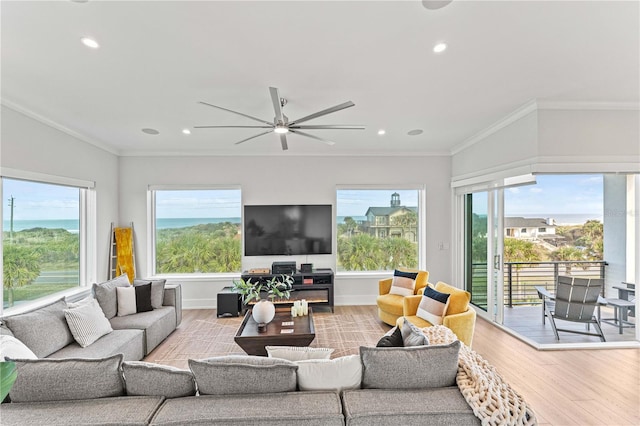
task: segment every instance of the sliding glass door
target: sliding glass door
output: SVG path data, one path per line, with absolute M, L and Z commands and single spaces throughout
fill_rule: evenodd
M 465 214 L 464 229 L 465 259 L 464 257 L 466 291 L 471 292 L 471 303 L 483 310 L 495 321 L 502 323 L 503 315 L 503 275 L 502 270 L 503 230 L 503 189 L 470 193 L 464 195 L 464 210 Z

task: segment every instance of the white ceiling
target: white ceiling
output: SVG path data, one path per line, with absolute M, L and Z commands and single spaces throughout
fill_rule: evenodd
M 640 102 L 640 10 L 638 1 L 455 1 L 441 10 L 426 10 L 419 1 L 257 1 L 41 1 L 1 1 L 1 74 L 2 104 L 48 121 L 90 142 L 122 155 L 167 154 L 275 155 L 426 154 L 446 153 L 534 98 L 549 102 L 634 103 Z M 277 135 L 269 134 L 235 146 L 237 141 L 258 133 L 258 129 L 193 129 L 197 125 L 257 124 L 251 120 L 196 103 L 201 100 L 272 121 L 274 115 L 267 87 L 276 86 L 288 103 L 283 112 L 292 120 L 351 99 L 356 106 L 304 124 L 362 124 L 367 130 L 309 130 L 311 134 L 336 141 L 334 147 L 290 134 L 288 152 L 282 153 Z M 102 46 L 94 51 L 79 43 L 82 36 L 94 37 Z M 433 54 L 432 46 L 443 40 L 450 46 L 444 54 Z M 156 128 L 161 134 L 153 136 L 141 132 L 142 128 Z M 420 136 L 406 135 L 411 129 L 424 129 Z M 191 136 L 182 135 L 182 128 L 192 128 Z M 381 127 L 387 131 L 383 137 L 376 134 Z

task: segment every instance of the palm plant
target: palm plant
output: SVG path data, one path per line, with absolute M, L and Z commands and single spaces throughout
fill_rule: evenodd
M 252 282 L 250 277 L 247 281 L 243 279 L 233 281 L 233 290 L 242 296 L 243 303 L 247 304 L 252 301 L 260 301 L 262 297 L 262 293 L 266 293 L 268 298 L 272 301 L 277 298 L 282 299 L 288 299 L 292 290 L 292 286 L 294 281 L 292 276 L 283 274 L 279 276 L 274 276 L 270 279 L 266 281 L 262 281 Z

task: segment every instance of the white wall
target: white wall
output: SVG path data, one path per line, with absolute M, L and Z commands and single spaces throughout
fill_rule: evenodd
M 420 157 L 292 157 L 283 152 L 282 156 L 260 157 L 120 157 L 120 223 L 134 222 L 138 275 L 147 277 L 147 189 L 149 185 L 174 184 L 226 184 L 241 185 L 244 204 L 335 204 L 336 185 L 351 184 L 422 184 L 426 186 L 426 266 L 431 274 L 430 280 L 451 282 L 451 250 L 439 250 L 439 242 L 445 242 L 449 248 L 451 241 L 450 159 L 446 156 Z M 375 304 L 378 276 L 350 277 L 336 276 L 335 287 L 335 304 Z M 216 294 L 223 286 L 231 284 L 232 277 L 215 280 L 192 278 L 178 280 L 183 284 L 183 302 L 186 307 L 215 307 Z M 310 261 L 316 267 L 329 267 L 335 269 L 335 254 L 329 255 L 289 257 L 243 258 L 243 270 L 255 267 L 270 267 L 273 260 L 295 260 L 297 264 Z
M 548 173 L 567 173 L 640 172 L 640 117 L 637 109 L 563 109 L 559 106 L 543 106 L 528 113 L 507 117 L 504 122 L 494 126 L 492 131 L 487 131 L 482 138 L 474 139 L 472 144 L 468 144 L 458 151 L 452 157 L 452 179 L 456 180 L 485 175 L 526 166 L 531 172 Z
M 0 153 L 0 167 L 95 182 L 97 201 L 97 280 L 105 280 L 108 274 L 108 258 L 110 222 L 117 222 L 118 212 L 118 161 L 116 156 L 2 105 L 1 114 L 2 123 Z
M 520 165 L 531 162 L 537 155 L 538 125 L 538 116 L 537 111 L 533 111 L 506 124 L 498 130 L 492 133 L 454 154 L 452 160 L 452 176 L 457 179 L 471 177 L 511 167 L 515 164 Z

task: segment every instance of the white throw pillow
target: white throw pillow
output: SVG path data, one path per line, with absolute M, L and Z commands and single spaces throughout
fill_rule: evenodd
M 296 361 L 314 359 L 329 359 L 334 350 L 329 348 L 296 347 L 294 346 L 265 346 L 268 356 L 272 358 L 278 358 L 292 361 Z
M 18 339 L 13 336 L 7 335 L 0 335 L 0 361 L 4 361 L 6 357 L 13 359 L 37 359 L 37 356 L 22 342 Z
M 101 337 L 113 331 L 110 322 L 109 322 L 96 299 L 88 298 L 89 300 L 73 304 L 72 308 L 63 310 L 67 323 L 72 334 L 77 343 L 82 347 L 87 347 Z
M 362 371 L 362 363 L 359 355 L 349 355 L 330 360 L 326 359 L 303 360 L 295 362 L 298 366 L 297 375 L 298 386 L 301 391 L 330 390 L 358 389 L 361 387 Z
M 134 314 L 137 312 L 136 301 L 136 296 L 135 289 L 132 285 L 128 287 L 116 287 L 117 297 L 117 316 L 124 316 Z

